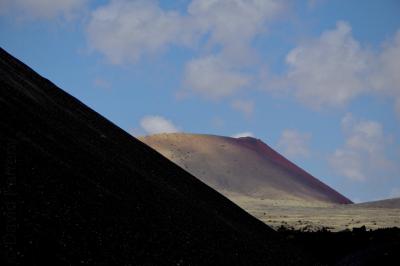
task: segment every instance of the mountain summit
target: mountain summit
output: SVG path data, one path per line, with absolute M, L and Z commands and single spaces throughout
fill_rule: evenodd
M 138 138 L 207 184 L 234 200 L 239 195 L 284 202 L 308 203 L 349 204 L 350 200 L 316 178 L 288 160 L 259 139 L 248 137 L 236 138 L 207 135 L 176 133 L 169 133 L 142 137 Z

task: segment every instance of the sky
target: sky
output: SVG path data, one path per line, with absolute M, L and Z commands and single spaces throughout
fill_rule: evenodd
M 368 201 L 400 196 L 400 1 L 396 0 L 278 0 L 181 0 L 173 1 L 139 0 L 0 0 L 0 46 L 66 91 L 134 136 L 167 132 L 182 132 L 211 134 L 237 137 L 252 136 L 260 139 L 324 182 L 356 202 Z

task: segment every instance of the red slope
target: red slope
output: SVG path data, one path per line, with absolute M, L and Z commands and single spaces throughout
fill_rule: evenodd
M 238 139 L 229 138 L 231 142 L 236 142 L 242 146 L 253 151 L 257 153 L 262 157 L 266 158 L 287 171 L 296 176 L 297 179 L 304 184 L 306 184 L 311 187 L 324 192 L 326 195 L 330 195 L 331 198 L 336 200 L 339 204 L 349 204 L 353 202 L 316 178 L 284 157 L 266 144 L 260 140 L 250 137 L 236 138 Z

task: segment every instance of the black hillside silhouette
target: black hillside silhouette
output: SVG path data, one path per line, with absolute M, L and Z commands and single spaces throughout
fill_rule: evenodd
M 3 50 L 0 50 L 0 106 L 1 168 L 6 177 L 2 179 L 2 187 L 9 191 L 16 190 L 17 196 L 7 195 L 4 201 L 16 204 L 17 245 L 5 245 L 9 261 L 16 255 L 18 260 L 31 265 L 44 265 L 43 260 L 51 261 L 53 265 L 85 263 L 108 265 L 141 265 L 149 263 L 155 265 L 167 264 L 171 265 L 221 263 L 260 265 L 271 260 L 272 248 L 268 248 L 268 240 L 275 238 L 276 232 L 238 207 L 227 199 L 151 149 L 39 75 Z M 8 216 L 7 223 L 13 223 L 12 219 Z M 12 181 L 16 177 L 16 187 Z
M 0 148 L 1 236 L 2 244 L 0 265 L 249 265 L 390 265 L 391 261 L 398 263 L 400 254 L 400 229 L 388 229 L 370 232 L 360 229 L 353 232 L 330 233 L 326 231 L 310 233 L 282 229 L 276 232 L 191 175 L 63 91 L 0 48 Z

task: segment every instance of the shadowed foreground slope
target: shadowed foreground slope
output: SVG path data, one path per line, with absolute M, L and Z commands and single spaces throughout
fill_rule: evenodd
M 375 265 L 388 265 L 387 261 L 398 259 L 399 231 L 388 229 L 377 235 L 365 232 L 358 236 L 351 233 L 336 234 L 321 232 L 311 234 L 291 231 L 277 233 L 192 176 L 64 92 L 0 49 L 0 175 L 2 204 L 1 208 L 2 234 L 1 265 L 122 265 L 325 265 L 329 264 L 358 265 L 368 264 Z
M 5 52 L 0 49 L 0 113 L 1 165 L 2 177 L 1 184 L 4 200 L 8 204 L 1 207 L 8 228 L 18 228 L 16 233 L 11 229 L 6 232 L 10 238 L 16 237 L 18 245 L 11 241 L 5 244 L 4 255 L 11 262 L 16 261 L 30 265 L 44 265 L 45 260 L 55 265 L 97 264 L 108 265 L 140 265 L 147 264 L 158 265 L 217 264 L 236 264 L 257 265 L 279 260 L 277 248 L 269 244 L 276 236 L 276 232 L 238 207 L 221 195 L 122 130 L 57 87 Z M 8 206 L 16 206 L 17 217 L 13 212 Z M 285 255 L 286 263 L 292 259 Z
M 347 204 L 352 202 L 342 195 L 285 158 L 260 140 L 249 137 L 239 138 L 234 138 L 210 135 L 171 133 L 140 137 L 139 139 L 182 167 L 204 182 L 227 196 L 238 204 L 241 203 L 240 196 L 279 201 L 283 203 L 291 202 L 298 204 L 326 203 L 331 204 Z

